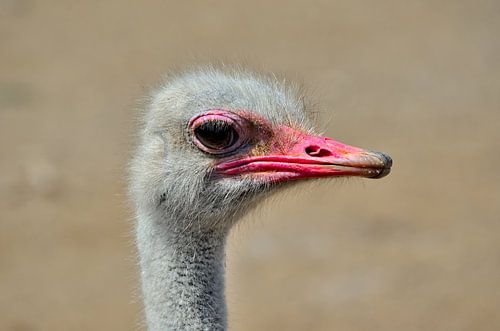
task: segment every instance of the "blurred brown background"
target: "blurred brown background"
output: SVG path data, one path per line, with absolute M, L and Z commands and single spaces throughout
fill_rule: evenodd
M 134 254 L 131 213 L 126 196 L 125 171 L 130 150 L 137 102 L 164 72 L 194 63 L 236 62 L 285 75 L 306 85 L 321 114 L 320 121 L 328 135 L 354 145 L 386 151 L 396 160 L 393 174 L 380 181 L 354 180 L 338 184 L 304 185 L 267 204 L 233 232 L 228 250 L 228 298 L 231 330 L 500 330 L 500 38 L 500 1 L 135 1 L 82 1 L 0 0 L 0 330 L 143 330 Z

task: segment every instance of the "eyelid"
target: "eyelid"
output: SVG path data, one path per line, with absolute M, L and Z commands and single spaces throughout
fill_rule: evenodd
M 239 116 L 233 113 L 217 110 L 212 110 L 198 115 L 194 117 L 189 121 L 188 126 L 191 138 L 194 144 L 202 151 L 212 155 L 221 155 L 233 152 L 243 145 L 246 140 L 246 132 L 240 123 L 242 120 Z M 208 147 L 201 143 L 194 133 L 195 129 L 208 121 L 213 121 L 224 122 L 232 126 L 238 135 L 238 140 L 233 144 L 227 148 L 222 150 L 215 150 Z
M 201 118 L 211 118 L 211 117 L 219 119 L 227 119 L 231 120 L 236 123 L 239 124 L 243 121 L 245 121 L 239 115 L 234 112 L 229 111 L 220 109 L 211 109 L 197 115 L 191 118 L 189 122 L 188 127 L 190 127 Z
M 191 119 L 188 126 L 189 126 L 190 130 L 193 131 L 198 127 L 203 124 L 209 122 L 223 122 L 235 127 L 238 131 L 243 131 L 240 124 L 232 118 L 226 116 L 207 114 L 206 115 L 196 116 L 197 117 Z

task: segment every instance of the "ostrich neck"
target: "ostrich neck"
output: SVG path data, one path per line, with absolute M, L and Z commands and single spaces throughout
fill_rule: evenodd
M 162 217 L 157 219 L 153 216 L 139 217 L 137 227 L 137 242 L 140 259 L 141 274 L 147 324 L 150 331 L 163 330 L 226 330 L 226 307 L 224 293 L 224 250 L 226 233 L 186 232 L 175 232 L 167 225 L 175 221 Z

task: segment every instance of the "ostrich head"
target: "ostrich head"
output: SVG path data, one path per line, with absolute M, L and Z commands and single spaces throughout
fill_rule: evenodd
M 372 152 L 340 143 L 329 138 L 316 135 L 305 112 L 303 101 L 295 89 L 286 86 L 274 78 L 265 77 L 238 70 L 221 71 L 213 69 L 199 69 L 184 74 L 163 85 L 155 92 L 146 115 L 138 151 L 132 165 L 132 191 L 140 213 L 152 212 L 176 214 L 177 223 L 167 225 L 173 230 L 199 229 L 203 231 L 229 228 L 237 217 L 271 191 L 299 179 L 326 177 L 357 176 L 379 178 L 389 173 L 391 162 L 390 158 L 381 153 Z

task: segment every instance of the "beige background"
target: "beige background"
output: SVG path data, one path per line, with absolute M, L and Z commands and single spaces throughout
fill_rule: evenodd
M 134 330 L 143 329 L 135 263 L 131 215 L 125 192 L 125 170 L 130 150 L 136 102 L 167 71 L 209 61 L 239 62 L 304 83 L 316 104 L 325 133 L 346 143 L 388 152 L 395 160 L 394 172 L 382 181 L 356 180 L 303 186 L 277 198 L 252 215 L 232 233 L 227 260 L 229 316 L 231 330 L 500 330 L 500 127 L 500 1 L 494 1 L 138 1 L 82 1 L 0 0 L 0 330 Z

